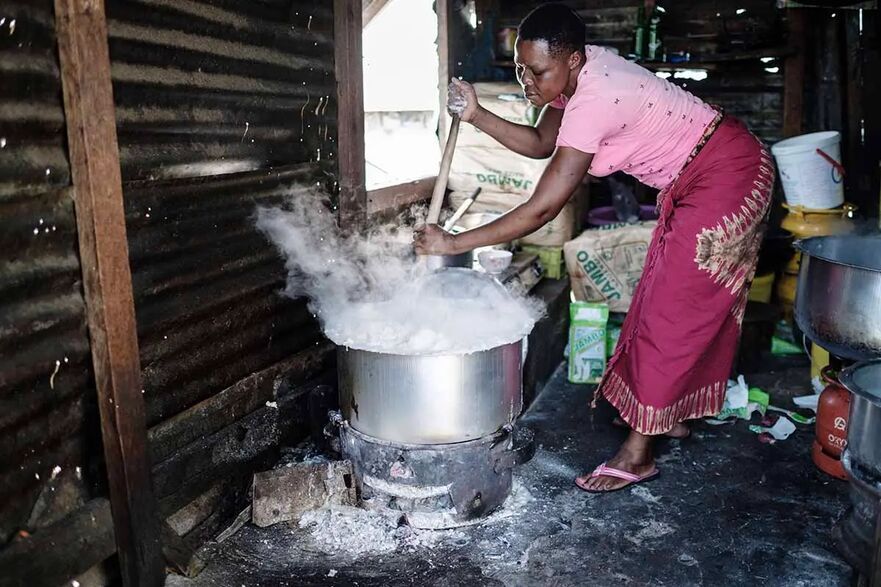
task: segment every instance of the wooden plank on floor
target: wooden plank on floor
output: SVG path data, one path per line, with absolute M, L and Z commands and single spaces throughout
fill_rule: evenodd
M 156 503 L 152 490 L 147 448 L 145 418 L 127 241 L 104 4 L 101 0 L 55 0 L 55 12 L 71 172 L 94 374 L 97 391 L 114 529 L 124 585 L 154 586 L 165 582 Z
M 331 367 L 335 356 L 335 345 L 326 342 L 296 354 L 265 369 L 254 373 L 201 402 L 151 428 L 148 433 L 152 463 L 158 465 L 176 451 L 183 449 L 186 445 L 209 436 L 243 418 L 274 398 L 274 385 L 282 379 L 296 384 L 301 382 L 312 373 L 324 371 Z
M 0 551 L 0 584 L 6 587 L 30 587 L 40 585 L 60 585 L 81 574 L 112 555 L 115 550 L 113 527 L 110 504 L 106 498 L 92 500 L 59 521 L 27 537 L 18 539 Z
M 339 191 L 340 225 L 345 231 L 354 231 L 364 226 L 367 220 L 367 202 L 364 135 L 363 73 L 362 60 L 362 20 L 361 3 L 349 0 L 334 0 L 334 35 L 335 69 L 337 86 Z

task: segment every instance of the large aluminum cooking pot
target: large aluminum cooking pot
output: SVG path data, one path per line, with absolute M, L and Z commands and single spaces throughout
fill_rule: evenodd
M 842 384 L 853 394 L 847 426 L 847 452 L 856 469 L 869 476 L 872 481 L 881 481 L 881 359 L 856 364 L 842 371 L 839 377 Z
M 795 307 L 795 316 L 798 326 L 809 338 L 834 355 L 853 360 L 866 360 L 881 356 L 881 236 L 838 235 L 817 237 L 798 241 L 795 245 L 802 253 Z
M 397 355 L 338 347 L 339 390 L 342 415 L 356 431 L 379 439 L 408 444 L 442 444 L 476 439 L 495 432 L 518 416 L 522 408 L 522 383 L 521 378 L 522 342 L 513 343 L 469 354 L 423 355 Z
M 430 270 L 435 270 L 447 267 L 464 268 L 473 268 L 474 251 L 467 251 L 463 253 L 452 255 L 428 255 L 424 257 L 425 262 Z

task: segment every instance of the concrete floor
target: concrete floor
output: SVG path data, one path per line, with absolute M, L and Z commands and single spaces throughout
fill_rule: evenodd
M 464 528 L 432 548 L 357 557 L 320 554 L 305 546 L 304 530 L 284 524 L 262 529 L 248 525 L 227 541 L 208 550 L 209 566 L 194 580 L 171 577 L 168 586 L 345 585 L 397 587 L 407 585 L 457 586 L 692 585 L 850 585 L 852 572 L 831 546 L 830 528 L 846 507 L 845 484 L 820 474 L 809 460 L 812 427 L 803 427 L 786 441 L 763 445 L 744 422 L 716 427 L 700 422 L 686 441 L 665 440 L 656 448 L 661 477 L 646 484 L 612 494 L 588 495 L 572 485 L 574 476 L 612 455 L 624 433 L 610 425 L 612 410 L 606 405 L 590 413 L 591 387 L 568 384 L 561 369 L 521 421 L 534 429 L 539 447 L 533 460 L 516 471 L 516 479 L 532 498 L 509 515 L 478 526 Z M 770 391 L 774 405 L 790 407 L 789 397 L 809 393 L 807 368 L 801 365 L 747 378 L 749 383 Z

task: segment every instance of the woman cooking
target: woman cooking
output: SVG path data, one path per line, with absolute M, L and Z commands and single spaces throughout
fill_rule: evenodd
M 621 338 L 595 396 L 604 396 L 617 410 L 631 432 L 613 458 L 574 480 L 579 487 L 590 492 L 611 492 L 658 475 L 651 444 L 657 435 L 684 437 L 690 432 L 684 422 L 720 412 L 738 340 L 774 180 L 774 167 L 763 145 L 738 120 L 720 113 L 682 89 L 598 46 L 585 45 L 585 26 L 578 16 L 564 5 L 545 4 L 532 11 L 519 26 L 514 59 L 517 77 L 529 102 L 544 109 L 534 127 L 507 122 L 482 108 L 471 85 L 453 79 L 450 104 L 458 106 L 456 114 L 510 149 L 525 156 L 550 159 L 529 201 L 493 222 L 455 236 L 432 224 L 418 231 L 414 243 L 419 254 L 454 254 L 523 237 L 555 218 L 587 173 L 602 177 L 622 170 L 659 191 L 658 202 L 660 217 L 646 258 L 644 271 L 622 329 Z

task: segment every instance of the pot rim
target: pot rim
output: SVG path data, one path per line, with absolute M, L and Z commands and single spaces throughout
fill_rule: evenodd
M 873 394 L 864 389 L 854 381 L 855 374 L 860 370 L 867 367 L 881 367 L 881 359 L 870 360 L 858 362 L 842 370 L 839 374 L 839 381 L 848 391 L 865 399 L 877 407 L 881 407 L 881 396 Z
M 811 241 L 823 239 L 839 238 L 847 236 L 859 236 L 857 235 L 823 235 L 819 236 L 814 236 L 797 240 L 793 243 L 793 247 L 803 254 L 809 257 L 830 263 L 834 265 L 855 269 L 868 272 L 881 274 L 881 269 L 874 268 L 836 260 L 829 258 L 829 257 L 817 254 L 806 249 L 807 244 Z M 877 237 L 880 242 L 881 237 Z
M 446 357 L 452 357 L 475 356 L 483 354 L 499 352 L 504 348 L 518 345 L 522 347 L 523 343 L 523 339 L 514 341 L 486 349 L 470 352 L 466 352 L 454 353 L 450 352 L 418 354 L 395 353 L 374 351 L 336 344 L 338 352 L 347 354 L 352 353 L 358 353 L 376 356 L 417 359 L 434 359 Z

